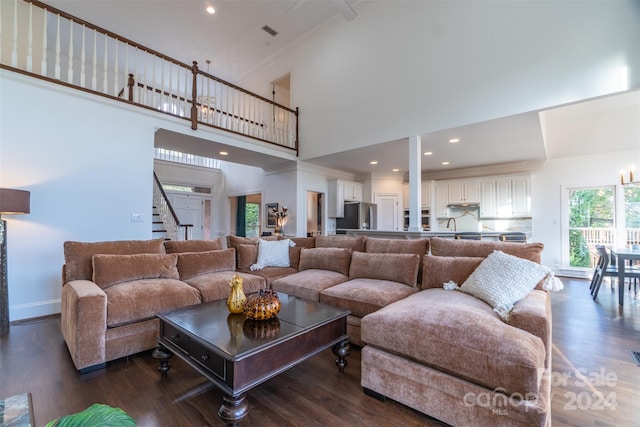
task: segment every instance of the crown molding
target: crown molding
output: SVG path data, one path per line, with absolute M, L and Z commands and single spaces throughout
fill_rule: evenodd
M 456 169 L 433 172 L 422 172 L 422 180 L 442 180 L 486 177 L 500 175 L 523 174 L 530 174 L 541 170 L 546 162 L 546 160 L 536 160 L 532 161 L 527 161 L 515 162 L 487 165 L 470 168 Z

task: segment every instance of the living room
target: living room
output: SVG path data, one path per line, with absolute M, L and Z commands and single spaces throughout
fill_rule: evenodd
M 144 111 L 2 70 L 2 130 L 1 187 L 28 189 L 31 193 L 31 214 L 9 218 L 9 275 L 11 320 L 18 321 L 60 312 L 60 268 L 63 262 L 62 243 L 68 240 L 90 241 L 149 238 L 154 144 L 158 128 L 183 135 L 193 135 L 184 123 L 150 111 Z M 587 99 L 626 90 L 636 99 L 635 112 L 638 107 L 638 4 L 621 2 L 603 18 L 601 10 L 588 8 L 579 20 L 569 5 L 554 18 L 559 22 L 575 24 L 575 37 L 540 42 L 539 55 L 550 49 L 552 59 L 532 77 L 526 71 L 534 66 L 525 60 L 530 52 L 514 48 L 501 62 L 471 63 L 477 77 L 459 76 L 441 96 L 433 87 L 419 87 L 432 96 L 433 103 L 421 99 L 409 103 L 413 86 L 393 93 L 398 116 L 391 116 L 387 108 L 376 114 L 376 101 L 392 95 L 373 91 L 366 97 L 366 89 L 394 75 L 398 81 L 408 69 L 392 67 L 378 71 L 377 53 L 359 66 L 347 66 L 330 74 L 326 68 L 314 70 L 324 78 L 312 81 L 310 67 L 285 61 L 259 75 L 244 78 L 246 85 L 262 93 L 267 82 L 295 64 L 299 83 L 293 87 L 294 102 L 310 113 L 301 122 L 301 160 L 291 156 L 289 161 L 297 165 L 287 170 L 266 172 L 251 169 L 251 183 L 231 178 L 223 196 L 248 192 L 262 192 L 265 202 L 275 202 L 292 207 L 290 229 L 304 236 L 304 224 L 295 217 L 304 210 L 302 194 L 309 190 L 327 192 L 327 175 L 304 163 L 304 159 L 338 150 L 334 145 L 353 147 L 392 140 L 397 136 L 422 133 L 416 122 L 433 131 Z M 543 168 L 532 173 L 532 211 L 534 240 L 545 243 L 542 264 L 554 269 L 563 258 L 561 189 L 574 186 L 617 185 L 620 169 L 639 163 L 638 130 L 632 130 L 625 138 L 626 148 L 614 151 L 610 147 L 618 141 L 603 141 L 600 152 L 577 151 L 547 159 Z M 601 85 L 608 79 L 596 71 L 603 60 L 621 51 L 626 52 L 629 80 L 626 88 Z M 198 138 L 252 149 L 256 146 L 245 139 L 206 129 L 198 129 Z M 342 61 L 353 51 L 345 45 L 343 51 L 319 61 L 325 68 Z M 230 233 L 224 207 L 215 230 L 220 237 Z M 537 19 L 529 18 L 528 39 L 535 40 L 540 34 Z M 361 122 L 342 119 L 370 104 L 372 108 L 361 113 Z M 378 24 L 386 11 L 370 9 L 359 11 L 362 18 L 375 11 Z M 392 40 L 370 43 L 380 48 L 399 45 Z M 131 222 L 131 213 L 144 213 L 145 222 Z M 583 124 L 588 130 L 598 122 L 588 115 Z M 354 82 L 370 71 L 372 76 L 359 87 Z M 343 84 L 329 90 L 339 72 Z M 583 60 L 578 61 L 566 52 L 578 50 Z M 341 93 L 344 102 L 336 103 L 337 96 L 321 95 Z M 353 174 L 343 173 L 337 177 L 353 179 Z M 339 31 L 332 39 L 346 40 Z M 388 62 L 402 63 L 401 58 L 391 58 Z M 315 116 L 314 110 L 331 112 Z M 602 22 L 601 31 L 591 30 Z M 472 47 L 481 53 L 484 45 Z M 492 43 L 500 38 L 487 35 Z

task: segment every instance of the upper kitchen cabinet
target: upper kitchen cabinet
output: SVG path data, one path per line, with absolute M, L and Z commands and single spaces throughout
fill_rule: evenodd
M 448 183 L 448 204 L 479 204 L 481 196 L 481 185 L 479 181 L 457 181 Z
M 447 204 L 448 206 L 448 184 L 444 183 L 436 182 L 435 189 L 436 194 L 435 199 L 436 206 L 435 207 L 435 217 L 447 217 L 448 215 Z
M 328 194 L 328 217 L 339 218 L 344 217 L 344 202 L 362 202 L 363 186 L 361 183 L 336 179 L 329 181 Z
M 421 181 L 421 210 L 430 209 L 431 205 L 431 181 Z M 409 183 L 406 181 L 403 185 L 403 206 L 404 210 L 408 210 L 410 202 L 410 190 Z
M 531 215 L 530 204 L 530 180 L 529 176 L 511 176 L 484 180 L 482 184 L 481 217 L 490 218 L 528 217 Z

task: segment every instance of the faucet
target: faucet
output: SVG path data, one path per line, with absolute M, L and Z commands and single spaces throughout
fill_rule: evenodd
M 456 230 L 456 219 L 452 217 L 449 217 L 447 221 L 446 228 L 449 229 L 450 227 L 451 221 L 453 221 L 453 227 L 452 231 L 455 232 Z

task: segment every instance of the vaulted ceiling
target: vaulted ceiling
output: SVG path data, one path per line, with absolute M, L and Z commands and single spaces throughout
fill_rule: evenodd
M 201 68 L 210 67 L 210 73 L 233 83 L 241 81 L 243 76 L 268 64 L 273 55 L 304 38 L 309 33 L 321 29 L 329 20 L 357 20 L 358 5 L 369 0 L 208 0 L 162 1 L 140 0 L 46 0 L 50 5 L 186 63 L 197 60 Z M 633 91 L 568 105 L 530 112 L 422 135 L 422 151 L 434 153 L 422 158 L 422 173 L 439 173 L 443 162 L 451 162 L 457 170 L 492 164 L 519 164 L 542 163 L 550 158 L 638 148 L 640 144 L 640 91 Z M 406 140 L 380 142 L 366 147 L 306 160 L 311 163 L 356 174 L 385 171 L 397 168 L 402 172 L 408 171 L 408 144 Z M 238 151 L 236 161 L 251 164 L 264 161 L 254 153 Z M 208 15 L 206 6 L 213 6 L 217 12 Z M 450 143 L 451 138 L 459 138 L 460 142 Z M 379 165 L 371 165 L 369 161 L 377 161 Z

